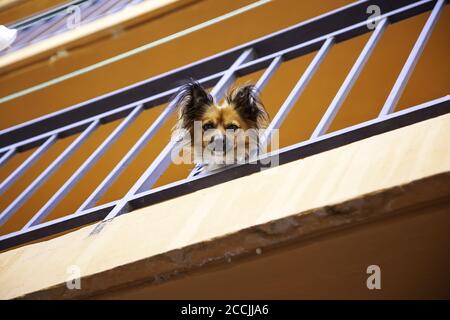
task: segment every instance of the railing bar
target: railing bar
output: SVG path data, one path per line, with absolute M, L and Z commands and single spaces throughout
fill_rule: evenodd
M 6 152 L 0 157 L 0 167 L 4 165 L 11 157 L 13 157 L 17 150 L 16 147 L 9 147 L 11 148 L 7 148 Z
M 170 164 L 171 154 L 175 154 L 180 150 L 178 141 L 173 140 L 169 142 L 152 163 L 148 169 L 144 172 L 132 188 L 131 188 L 126 197 L 124 197 L 123 202 L 126 203 L 130 196 L 134 195 L 134 194 L 143 190 L 150 189 L 159 178 L 163 174 Z M 106 219 L 110 219 L 115 216 L 114 209 Z M 117 207 L 120 208 L 120 202 Z
M 127 7 L 126 6 L 130 5 L 132 1 L 128 0 L 119 0 L 116 4 L 105 13 L 105 15 L 107 15 L 118 12 L 120 10 L 122 10 Z
M 40 223 L 70 191 L 74 186 L 108 149 L 125 131 L 135 120 L 143 110 L 143 106 L 141 105 L 136 107 L 108 137 L 102 143 L 64 184 L 47 202 L 28 222 L 22 229 L 27 229 Z
M 84 131 L 84 132 L 75 139 L 66 150 L 64 150 L 38 177 L 0 214 L 0 226 L 4 224 L 25 202 L 64 162 L 70 155 L 78 149 L 81 145 L 94 131 L 99 125 L 101 121 L 97 120 L 89 125 Z
M 112 219 L 118 215 L 122 214 L 126 208 L 129 198 L 138 192 L 143 191 L 141 190 L 151 188 L 168 167 L 170 164 L 171 154 L 178 152 L 181 147 L 177 140 L 174 139 L 169 142 L 157 157 L 126 194 L 113 209 L 104 220 Z M 253 58 L 254 54 L 251 48 L 244 51 L 225 73 L 215 86 L 211 92 L 214 100 L 219 101 L 227 89 L 235 79 L 235 73 L 238 66 L 248 60 Z M 171 102 L 171 108 L 175 108 L 177 103 L 176 99 Z
M 159 129 L 166 121 L 172 114 L 175 109 L 175 105 L 173 103 L 169 103 L 169 104 L 158 117 L 150 126 L 134 145 L 128 152 L 101 183 L 94 191 L 83 203 L 77 211 L 77 212 L 82 211 L 90 207 L 95 204 L 106 191 L 110 186 L 128 165 L 137 155 L 152 137 L 156 134 Z
M 446 0 L 438 0 L 433 9 L 421 32 L 402 69 L 386 101 L 381 111 L 379 116 L 384 116 L 392 112 L 398 102 L 415 67 L 438 20 L 444 6 Z
M 90 15 L 83 17 L 82 22 L 84 24 L 97 19 L 101 17 L 104 13 L 109 11 L 112 8 L 117 5 L 120 1 L 110 1 L 106 2 L 105 0 L 105 3 L 99 7 L 94 10 Z
M 265 71 L 258 81 L 255 86 L 257 90 L 261 92 L 265 87 L 274 74 L 278 69 L 283 61 L 283 57 L 281 55 L 274 58 L 267 69 Z
M 253 49 L 248 49 L 243 52 L 233 64 L 225 73 L 211 91 L 211 95 L 217 103 L 223 96 L 228 88 L 235 80 L 235 76 L 236 68 L 243 63 L 253 59 L 254 57 L 254 53 Z
M 55 134 L 49 138 L 31 155 L 17 168 L 0 184 L 0 194 L 4 193 L 9 187 L 11 185 L 20 177 L 44 154 L 57 139 L 57 135 Z
M 279 128 L 298 99 L 330 50 L 334 43 L 334 38 L 328 38 L 323 44 L 320 49 L 311 62 L 294 87 L 291 91 L 289 95 L 273 119 L 261 138 L 261 145 L 264 146 L 270 139 L 275 129 Z
M 357 79 L 371 55 L 378 42 L 382 36 L 388 24 L 387 18 L 377 23 L 377 26 L 355 62 L 340 88 L 315 129 L 311 137 L 313 139 L 325 133 L 328 129 Z
M 11 148 L 18 148 L 23 146 L 46 138 L 52 135 L 56 134 L 60 134 L 78 127 L 80 127 L 98 119 L 102 121 L 106 118 L 114 115 L 121 112 L 124 112 L 141 104 L 148 104 L 160 99 L 168 99 L 174 94 L 178 91 L 179 87 L 171 89 L 126 105 L 117 109 L 111 110 L 94 116 L 51 131 L 39 135 L 4 147 L 0 149 L 0 153 L 10 149 Z M 199 83 L 203 83 L 214 80 L 219 78 L 225 74 L 225 71 L 223 71 L 201 79 L 200 78 Z M 4 129 L 6 130 L 0 131 L 0 135 L 7 132 L 10 129 Z

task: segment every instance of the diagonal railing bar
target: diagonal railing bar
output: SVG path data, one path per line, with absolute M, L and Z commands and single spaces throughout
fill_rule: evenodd
M 393 111 L 401 96 L 412 73 L 414 69 L 437 22 L 445 4 L 445 0 L 438 0 L 435 5 L 418 38 L 394 85 L 380 113 L 380 116 L 385 116 Z
M 16 151 L 17 151 L 15 147 L 12 147 L 7 150 L 6 151 L 0 158 L 0 167 L 4 165 L 9 159 L 15 155 Z
M 374 31 L 358 57 L 337 93 L 336 95 L 318 124 L 311 137 L 313 139 L 325 133 L 328 129 L 351 89 L 358 78 L 364 67 L 371 55 L 378 42 L 382 36 L 388 24 L 387 17 L 377 24 L 375 31 Z
M 255 85 L 256 89 L 260 92 L 263 90 L 272 77 L 281 65 L 283 61 L 283 57 L 281 55 L 274 58 L 268 67 L 260 78 Z
M 262 146 L 266 145 L 270 139 L 275 129 L 279 128 L 302 93 L 313 76 L 330 50 L 334 43 L 334 38 L 328 38 L 322 45 L 320 49 L 310 63 L 305 71 L 300 78 L 279 110 L 262 136 L 260 142 Z
M 50 147 L 57 139 L 57 133 L 51 136 L 17 168 L 0 184 L 0 194 L 4 193 L 8 188 L 32 166 Z
M 0 214 L 0 226 L 4 224 L 25 202 L 65 161 L 69 156 L 79 148 L 82 144 L 95 130 L 99 126 L 100 122 L 98 119 L 89 125 L 80 136 L 79 136 L 71 143 L 69 147 L 60 154 L 38 177 Z
M 64 184 L 47 202 L 28 222 L 22 229 L 27 229 L 30 227 L 40 223 L 70 191 L 74 186 L 90 169 L 97 161 L 108 149 L 125 131 L 136 119 L 143 110 L 142 105 L 138 105 L 122 122 L 101 144 L 90 156 Z
M 108 15 L 114 13 L 127 7 L 127 6 L 132 4 L 132 1 L 122 1 L 124 0 L 116 2 L 116 4 L 109 9 L 104 15 Z M 141 0 L 136 1 L 139 2 L 143 0 Z
M 236 69 L 245 62 L 253 60 L 254 56 L 254 53 L 253 49 L 246 49 L 225 73 L 219 81 L 214 87 L 210 94 L 217 103 L 223 97 L 226 91 L 229 87 L 236 79 Z
M 141 176 L 138 180 L 108 215 L 104 220 L 110 220 L 117 216 L 126 212 L 129 199 L 137 193 L 143 190 L 150 189 L 168 167 L 171 161 L 171 155 L 177 153 L 181 147 L 179 143 L 176 139 L 172 139 L 160 153 L 145 172 Z M 227 89 L 234 81 L 237 67 L 243 63 L 254 57 L 253 49 L 246 49 L 237 59 L 226 72 L 215 86 L 211 92 L 214 100 L 219 101 L 222 97 Z M 176 99 L 171 102 L 172 108 L 176 108 Z

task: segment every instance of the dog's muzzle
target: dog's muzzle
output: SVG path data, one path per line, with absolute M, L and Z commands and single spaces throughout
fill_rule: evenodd
M 220 153 L 225 153 L 231 150 L 233 146 L 233 141 L 225 135 L 216 135 L 211 138 L 209 143 L 208 144 L 208 149 L 215 153 L 222 154 Z

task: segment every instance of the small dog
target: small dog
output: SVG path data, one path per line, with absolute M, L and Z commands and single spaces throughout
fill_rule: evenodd
M 259 97 L 258 93 L 254 85 L 247 85 L 236 88 L 228 93 L 222 104 L 217 104 L 212 97 L 198 82 L 192 80 L 182 86 L 176 96 L 177 102 L 178 117 L 173 132 L 182 132 L 189 137 L 185 139 L 183 145 L 188 147 L 194 156 L 195 169 L 191 175 L 197 175 L 203 172 L 207 172 L 221 168 L 229 164 L 246 161 L 260 149 L 258 138 L 261 130 L 267 128 L 269 121 L 269 116 Z

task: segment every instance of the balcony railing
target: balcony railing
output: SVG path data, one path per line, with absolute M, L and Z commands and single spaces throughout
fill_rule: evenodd
M 280 165 L 420 121 L 448 113 L 450 109 L 450 95 L 396 112 L 393 111 L 446 3 L 442 0 L 400 1 L 359 1 L 251 42 L 114 92 L 22 124 L 0 131 L 0 166 L 17 153 L 33 148 L 37 149 L 0 184 L 0 195 L 59 139 L 77 133 L 82 133 L 0 214 L 0 224 L 4 224 L 47 179 L 72 155 L 95 130 L 106 123 L 123 118 L 122 122 L 100 145 L 31 219 L 21 230 L 0 237 L 0 249 L 8 248 L 98 221 L 106 221 L 124 213 L 226 181 L 247 175 L 262 170 L 270 157 L 277 157 Z M 122 199 L 94 207 L 97 201 L 158 131 L 175 110 L 175 103 L 169 103 L 158 117 L 147 129 L 133 146 L 75 212 L 54 220 L 43 222 L 45 218 L 143 111 L 166 102 L 178 89 L 175 84 L 192 76 L 205 86 L 213 86 L 211 93 L 217 101 L 237 78 L 259 70 L 265 70 L 256 85 L 261 91 L 283 62 L 312 52 L 316 54 L 274 117 L 269 127 L 269 131 L 279 128 L 327 55 L 333 45 L 370 31 L 370 36 L 329 106 L 309 139 L 258 157 L 255 164 L 233 165 L 224 170 L 195 177 L 191 177 L 157 188 L 152 188 L 171 163 L 170 154 L 177 144 L 170 141 Z M 380 107 L 378 118 L 327 134 L 328 129 L 388 25 L 428 11 L 429 16 L 414 45 L 384 105 Z M 377 4 L 383 14 L 375 18 L 376 26 L 372 31 L 367 25 L 367 6 Z
M 71 8 L 77 8 L 79 13 L 80 25 L 93 21 L 97 19 L 117 12 L 127 7 L 143 1 L 144 0 L 77 0 L 71 1 L 42 13 L 26 19 L 8 25 L 9 28 L 18 30 L 17 38 L 11 47 L 7 50 L 2 51 L 0 55 L 4 55 L 18 50 L 32 44 L 69 30 L 72 28 L 67 22 L 73 20 L 69 18 L 76 12 Z

